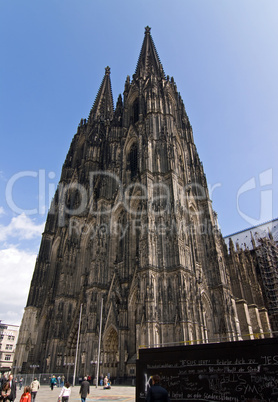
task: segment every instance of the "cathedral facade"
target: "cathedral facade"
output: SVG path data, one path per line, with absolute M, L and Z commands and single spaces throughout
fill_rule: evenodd
M 33 276 L 16 349 L 15 364 L 21 367 L 21 373 L 28 372 L 30 365 L 39 365 L 41 373 L 66 372 L 75 359 L 78 342 L 77 367 L 78 375 L 95 375 L 100 337 L 100 372 L 115 377 L 134 376 L 136 354 L 140 347 L 146 347 L 229 341 L 272 336 L 268 313 L 254 262 L 246 257 L 242 263 L 234 251 L 231 255 L 218 228 L 217 218 L 212 208 L 205 175 L 194 142 L 192 130 L 184 105 L 173 78 L 166 77 L 150 32 L 147 26 L 135 73 L 131 79 L 127 76 L 122 98 L 120 94 L 114 109 L 109 66 L 106 71 L 94 104 L 87 119 L 82 119 L 75 135 L 64 163 L 58 188 L 49 211 Z

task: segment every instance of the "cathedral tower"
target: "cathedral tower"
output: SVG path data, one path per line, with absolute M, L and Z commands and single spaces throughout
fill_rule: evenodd
M 165 74 L 148 27 L 147 27 L 134 76 L 126 79 L 123 96 L 119 96 L 114 110 L 109 67 L 105 68 L 105 74 L 95 101 L 88 118 L 81 121 L 63 166 L 59 185 L 48 214 L 22 323 L 16 353 L 16 365 L 27 371 L 30 364 L 39 364 L 41 372 L 66 373 L 70 363 L 74 362 L 76 352 L 80 307 L 82 311 L 78 360 L 78 373 L 95 375 L 99 336 L 101 299 L 103 299 L 103 318 L 101 336 L 101 373 L 110 373 L 111 377 L 134 376 L 135 357 L 139 347 L 164 346 L 174 343 L 190 344 L 251 339 L 271 330 L 254 268 L 248 259 L 244 263 L 245 271 L 239 271 L 237 257 L 229 257 L 209 197 L 205 174 L 194 143 L 192 130 L 183 102 L 173 79 Z

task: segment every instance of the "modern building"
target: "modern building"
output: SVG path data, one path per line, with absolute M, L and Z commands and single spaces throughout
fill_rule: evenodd
M 137 65 L 132 79 L 128 76 L 124 86 L 123 97 L 119 96 L 114 110 L 109 67 L 105 68 L 105 74 L 88 119 L 82 119 L 73 139 L 63 166 L 59 185 L 48 214 L 18 340 L 15 364 L 22 367 L 22 372 L 28 372 L 30 365 L 39 365 L 42 372 L 66 372 L 77 356 L 77 373 L 95 375 L 99 350 L 101 363 L 100 372 L 115 377 L 134 377 L 136 353 L 140 347 L 165 346 L 172 344 L 193 344 L 270 337 L 272 332 L 262 288 L 252 259 L 242 258 L 229 254 L 209 198 L 206 176 L 194 142 L 192 128 L 174 79 L 165 74 L 148 27 L 147 26 Z
M 19 330 L 19 326 L 7 324 L 4 324 L 0 319 L 0 372 L 3 373 L 8 372 L 13 370 L 13 366 L 15 350 Z

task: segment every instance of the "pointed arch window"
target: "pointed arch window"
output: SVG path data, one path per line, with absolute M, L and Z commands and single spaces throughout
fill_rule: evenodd
M 139 253 L 140 237 L 140 228 L 137 228 L 136 233 L 135 244 L 136 246 L 135 255 L 138 259 L 139 257 Z M 136 219 L 141 219 L 142 212 L 142 208 L 141 204 L 140 204 L 137 209 Z
M 116 262 L 118 263 L 123 261 L 124 251 L 124 232 L 126 225 L 126 217 L 123 212 L 122 212 L 118 219 L 118 241 L 116 258 Z
M 116 257 L 118 257 L 117 260 L 118 262 L 122 262 L 123 261 L 123 257 L 124 243 L 122 235 L 119 240 L 118 256 Z
M 139 119 L 139 102 L 138 97 L 134 102 L 132 107 L 133 117 L 133 123 L 136 123 Z
M 137 175 L 138 169 L 138 148 L 136 143 L 134 143 L 131 148 L 129 154 L 128 161 L 130 172 L 130 178 L 132 179 Z

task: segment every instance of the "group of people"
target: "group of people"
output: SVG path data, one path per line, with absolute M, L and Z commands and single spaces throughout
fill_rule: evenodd
M 85 402 L 87 397 L 90 393 L 90 383 L 87 376 L 86 375 L 81 383 L 80 390 L 79 392 L 81 397 L 81 402 Z M 105 377 L 103 380 L 103 384 L 102 384 L 104 389 L 110 389 L 111 387 L 111 383 L 109 378 L 107 377 L 109 376 L 105 376 Z M 63 400 L 62 402 L 64 402 Z
M 16 383 L 14 379 L 13 380 L 13 375 L 9 375 L 8 379 L 4 378 L 0 384 L 1 389 L 0 402 L 13 402 L 16 398 Z M 62 386 L 62 388 L 58 398 L 59 401 L 66 402 L 68 401 L 71 393 L 71 388 L 69 382 L 64 383 L 65 378 L 64 376 L 56 378 L 53 374 L 50 382 L 51 390 L 53 390 L 54 385 Z M 38 391 L 40 387 L 40 384 L 36 377 L 29 386 L 25 386 L 23 394 L 21 395 L 20 402 L 35 402 L 36 396 Z M 90 392 L 90 384 L 85 376 L 83 381 L 82 381 L 80 389 L 81 401 L 85 402 L 86 399 Z
M 5 378 L 1 381 L 1 393 L 0 398 L 1 402 L 11 402 L 15 400 L 16 396 L 16 382 L 14 379 L 12 374 L 11 373 L 6 381 Z M 24 391 L 22 395 L 21 394 L 20 402 L 35 402 L 36 397 L 38 390 L 40 386 L 39 382 L 36 377 L 29 386 L 24 387 Z M 20 388 L 21 390 L 23 380 L 22 379 L 22 383 L 20 380 Z
M 159 385 L 160 378 L 157 374 L 152 377 L 152 386 L 149 388 L 146 399 L 146 402 L 170 402 L 169 398 L 168 393 L 164 388 Z M 8 379 L 1 381 L 1 389 L 0 402 L 11 402 L 15 400 L 16 396 L 16 383 L 14 379 L 13 380 L 13 375 L 9 375 Z M 20 398 L 20 402 L 35 402 L 36 396 L 38 391 L 40 387 L 40 384 L 36 377 L 29 386 L 24 387 L 24 391 Z M 64 383 L 64 378 L 63 381 L 63 385 L 57 401 L 68 402 L 69 398 L 71 394 L 71 388 L 69 382 Z M 80 387 L 81 402 L 86 402 L 86 398 L 90 393 L 90 383 L 87 377 L 84 377 Z M 110 379 L 106 376 L 103 381 L 103 389 L 111 389 Z M 51 390 L 57 381 L 55 376 L 51 376 Z
M 69 398 L 71 394 L 71 387 L 69 382 L 68 381 L 63 384 L 63 385 L 60 393 L 57 401 L 68 402 Z M 81 384 L 79 393 L 80 393 L 81 398 L 81 402 L 85 402 L 87 397 L 90 393 L 90 384 L 86 376 L 84 378 Z M 53 391 L 53 387 L 55 383 L 55 376 L 52 376 L 51 380 L 51 388 Z
M 153 375 L 151 385 L 148 391 L 146 398 L 146 402 L 170 402 L 169 398 L 168 393 L 165 388 L 160 385 L 160 379 L 159 375 Z M 90 383 L 87 377 L 85 376 L 81 384 L 79 393 L 81 397 L 81 402 L 86 402 L 86 398 L 90 393 Z M 62 397 L 62 402 L 68 402 L 69 397 L 71 393 L 70 384 L 66 383 L 61 392 L 59 396 L 59 401 Z M 111 387 L 110 380 L 107 375 L 103 380 L 103 389 L 110 389 Z
M 160 376 L 156 374 L 152 376 L 150 387 L 147 393 L 146 400 L 146 402 L 170 402 L 170 399 L 167 390 L 160 385 Z M 84 377 L 84 379 L 82 383 L 80 388 L 81 402 L 86 402 L 86 399 L 90 392 L 90 383 L 88 382 L 87 377 Z M 110 381 L 108 377 L 106 376 L 103 381 L 103 388 L 106 389 L 110 389 L 111 387 Z M 61 402 L 67 402 L 65 401 L 61 400 L 63 401 Z
M 103 386 L 104 384 L 103 388 L 106 389 L 111 389 L 111 383 L 109 378 L 107 377 L 109 376 L 105 376 L 104 380 L 103 381 Z
M 81 384 L 79 393 L 80 393 L 81 398 L 81 402 L 85 402 L 87 397 L 90 393 L 90 384 L 86 376 L 84 378 Z M 63 386 L 58 398 L 58 401 L 67 402 L 68 402 L 69 398 L 71 394 L 71 390 L 70 383 L 68 382 L 66 382 Z
M 57 378 L 54 374 L 51 378 L 50 383 L 51 390 L 53 390 L 54 386 L 61 387 L 63 387 L 65 382 L 65 377 L 64 375 L 60 376 L 60 374 Z
M 81 398 L 81 402 L 85 402 L 87 397 L 90 393 L 90 384 L 86 376 L 84 378 L 81 384 L 79 393 L 80 393 Z M 58 401 L 67 402 L 68 402 L 69 398 L 71 394 L 71 390 L 70 383 L 68 382 L 66 382 L 63 386 L 58 398 Z M 54 377 L 53 375 L 52 379 Z
M 9 377 L 8 378 L 4 377 L 5 378 L 1 379 L 1 399 L 3 402 L 10 401 L 14 401 L 16 397 L 16 383 L 14 379 L 13 380 L 13 375 L 9 375 Z

